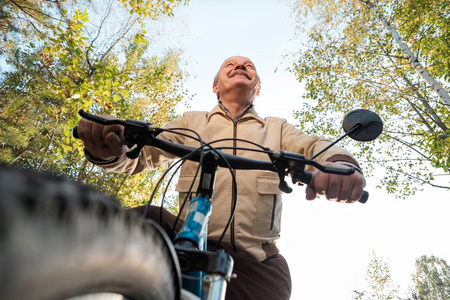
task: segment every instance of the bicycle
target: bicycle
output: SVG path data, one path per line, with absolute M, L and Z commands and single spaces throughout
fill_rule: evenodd
M 156 137 L 163 130 L 149 123 L 133 120 L 108 120 L 80 111 L 82 117 L 105 125 L 120 124 L 124 126 L 124 141 L 131 150 L 126 155 L 135 159 L 144 145 L 151 145 L 180 157 L 180 162 L 191 160 L 199 162 L 200 185 L 194 198 L 189 201 L 187 214 L 181 230 L 172 242 L 156 222 L 139 218 L 131 212 L 122 209 L 117 201 L 89 188 L 63 179 L 16 169 L 0 168 L 0 275 L 0 299 L 66 299 L 74 296 L 97 293 L 112 293 L 122 295 L 130 299 L 224 299 L 227 283 L 232 277 L 233 262 L 231 257 L 218 249 L 219 239 L 213 252 L 206 251 L 207 224 L 211 208 L 215 172 L 219 166 L 234 169 L 255 169 L 276 172 L 280 179 L 280 190 L 287 193 L 293 190 L 285 182 L 285 176 L 289 174 L 294 184 L 309 184 L 312 179 L 312 173 L 304 169 L 308 164 L 325 172 L 350 176 L 356 168 L 341 169 L 322 165 L 299 154 L 265 149 L 250 151 L 260 151 L 269 155 L 270 161 L 253 160 L 223 153 L 211 143 L 205 143 L 198 137 L 201 146 L 197 148 L 176 144 Z M 382 132 L 382 122 L 377 115 L 369 111 L 359 110 L 347 114 L 343 126 L 347 136 L 360 140 L 372 140 Z M 369 194 L 365 192 L 359 202 L 366 203 Z M 329 147 L 339 141 L 342 137 L 329 145 Z M 229 219 L 228 226 L 233 217 L 233 212 Z

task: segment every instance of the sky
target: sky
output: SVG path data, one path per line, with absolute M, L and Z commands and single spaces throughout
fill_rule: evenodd
M 450 201 L 449 192 L 435 188 L 430 188 L 407 200 L 399 200 L 383 191 L 376 189 L 377 178 L 370 178 L 366 189 L 371 194 L 367 204 L 340 204 L 321 199 L 310 201 L 304 200 L 304 187 L 295 187 L 293 193 L 284 196 L 281 238 L 277 244 L 290 265 L 293 289 L 291 299 L 326 299 L 343 300 L 352 299 L 352 290 L 364 290 L 366 270 L 373 251 L 390 265 L 394 284 L 401 284 L 401 290 L 406 291 L 411 281 L 415 259 L 423 255 L 435 255 L 450 262 L 450 244 L 448 240 Z M 282 117 L 295 124 L 292 111 L 302 107 L 304 89 L 291 73 L 286 71 L 290 55 L 300 49 L 300 38 L 295 36 L 295 26 L 286 1 L 268 0 L 191 0 L 188 6 L 183 7 L 177 11 L 175 19 L 165 24 L 164 40 L 166 44 L 184 49 L 183 59 L 188 63 L 183 67 L 191 74 L 185 86 L 194 95 L 189 110 L 211 110 L 217 102 L 212 90 L 212 80 L 222 62 L 230 56 L 239 55 L 249 57 L 255 64 L 262 81 L 261 95 L 255 100 L 255 108 L 261 116 L 273 116 Z

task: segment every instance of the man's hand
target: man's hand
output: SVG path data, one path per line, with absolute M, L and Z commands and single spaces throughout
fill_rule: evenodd
M 358 201 L 361 197 L 363 193 L 363 189 L 365 186 L 365 180 L 362 174 L 356 171 L 351 175 L 339 175 L 326 173 L 316 170 L 313 175 L 313 179 L 312 184 L 308 185 L 306 189 L 306 200 L 312 200 L 316 199 L 317 195 L 325 195 L 328 200 L 351 203 Z M 326 162 L 322 165 L 340 168 L 349 168 L 344 165 L 330 162 Z
M 80 138 L 84 143 L 86 150 L 95 158 L 99 160 L 104 160 L 106 161 L 122 155 L 126 152 L 126 147 L 118 136 L 119 133 L 124 131 L 123 125 L 111 125 L 105 126 L 82 118 L 79 122 L 78 127 L 78 134 Z M 106 119 L 115 119 L 111 116 L 100 116 Z

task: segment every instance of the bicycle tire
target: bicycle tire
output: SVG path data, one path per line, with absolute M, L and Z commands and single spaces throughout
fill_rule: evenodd
M 123 295 L 128 299 L 138 300 L 145 299 L 179 299 L 179 281 L 176 264 L 172 256 L 174 252 L 167 244 L 165 237 L 157 226 L 138 217 L 129 211 L 122 209 L 118 202 L 91 188 L 53 176 L 0 166 L 0 300 L 59 300 L 87 294 L 100 293 L 113 293 Z

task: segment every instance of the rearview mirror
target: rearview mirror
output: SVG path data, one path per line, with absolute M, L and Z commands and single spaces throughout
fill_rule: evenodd
M 349 136 L 355 140 L 360 141 L 371 141 L 377 138 L 381 133 L 383 129 L 383 123 L 380 117 L 375 113 L 369 110 L 362 109 L 358 109 L 350 112 L 345 116 L 342 125 L 343 129 Z

